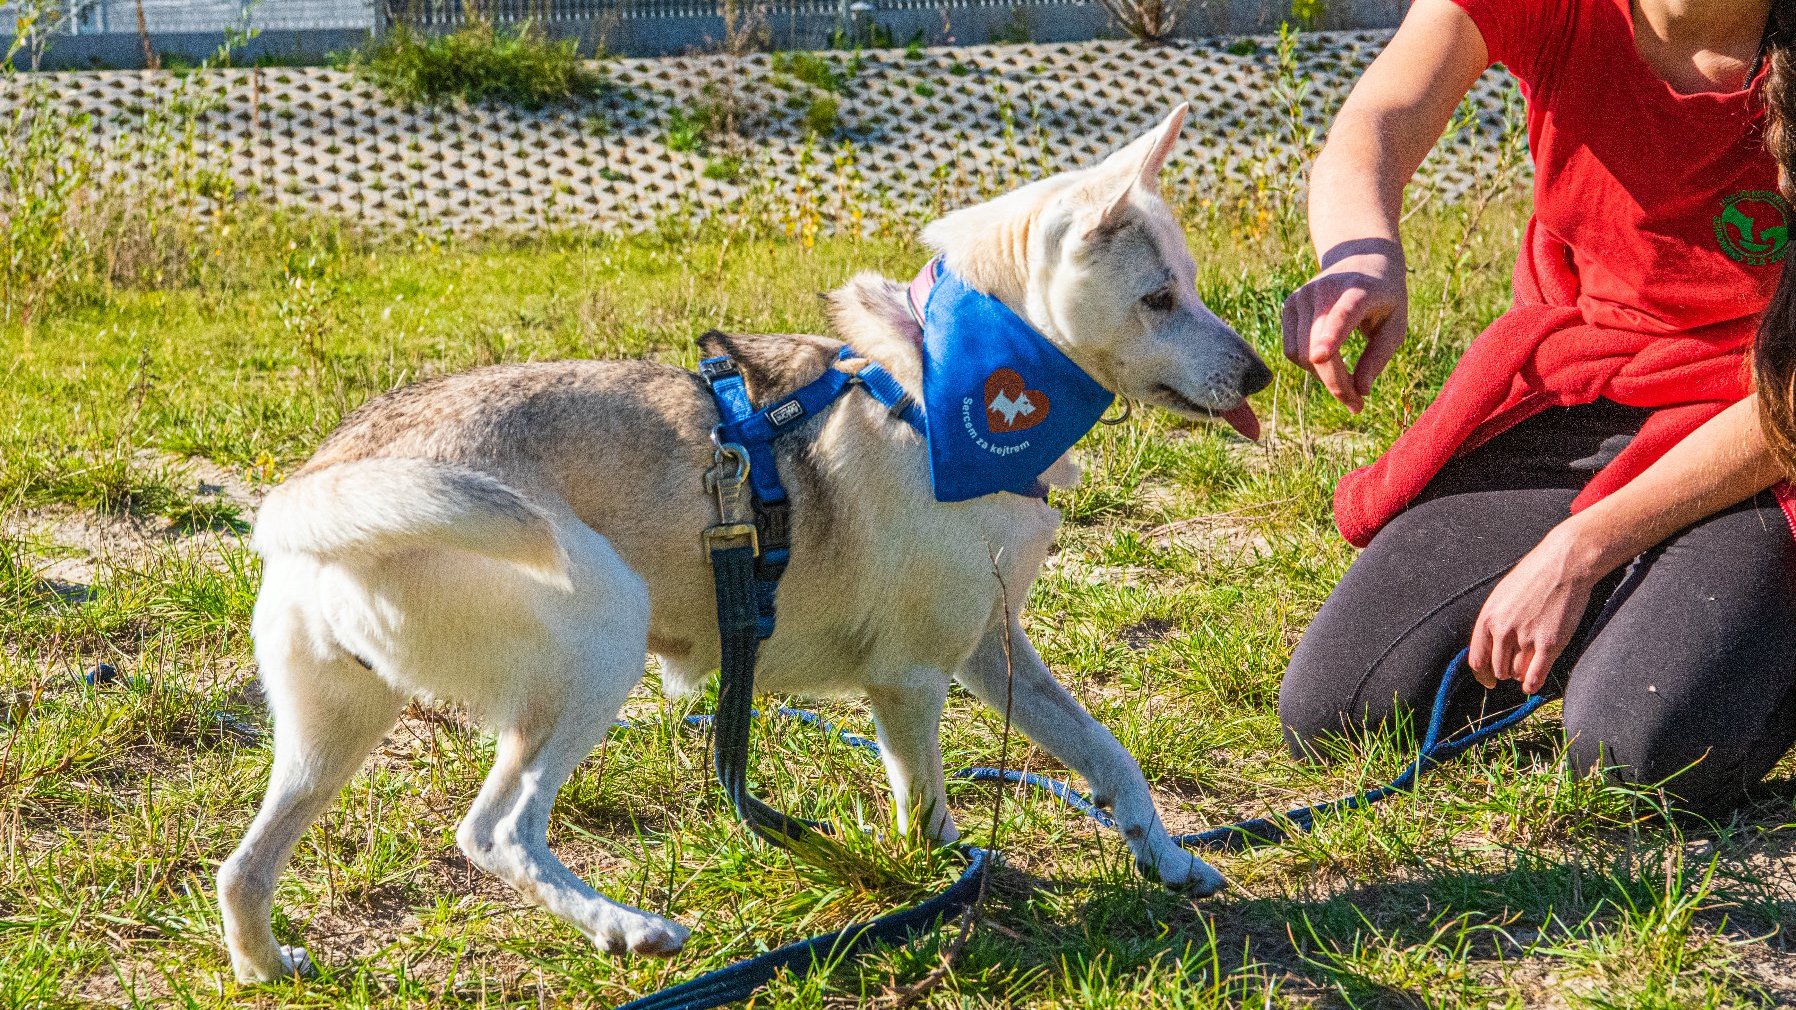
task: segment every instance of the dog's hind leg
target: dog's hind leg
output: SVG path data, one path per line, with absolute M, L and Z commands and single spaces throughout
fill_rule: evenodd
M 1009 696 L 1013 725 L 1089 782 L 1095 802 L 1111 811 L 1139 867 L 1172 887 L 1209 896 L 1225 884 L 1218 871 L 1173 842 L 1161 821 L 1138 763 L 1105 728 L 1055 679 L 1018 623 L 999 617 L 956 678 L 970 691 L 1002 714 Z
M 681 950 L 690 931 L 671 920 L 612 901 L 589 886 L 561 862 L 547 846 L 547 831 L 554 797 L 575 768 L 605 738 L 627 695 L 643 675 L 648 619 L 647 589 L 595 534 L 567 531 L 579 587 L 549 618 L 544 634 L 519 661 L 529 671 L 518 692 L 519 708 L 513 717 L 499 722 L 495 763 L 457 833 L 458 844 L 474 864 L 504 880 L 526 898 L 576 927 L 603 951 L 669 956 Z
M 884 685 L 867 689 L 882 755 L 888 774 L 901 830 L 909 830 L 918 814 L 925 818 L 924 829 L 930 837 L 943 842 L 953 842 L 960 836 L 948 807 L 938 728 L 948 692 L 949 680 L 935 669 L 916 669 L 907 681 L 898 685 Z
M 609 700 L 583 696 L 590 685 L 574 684 L 566 696 L 553 702 L 545 698 L 537 709 L 500 733 L 494 766 L 456 835 L 469 860 L 513 886 L 522 896 L 575 926 L 599 948 L 613 954 L 671 955 L 681 950 L 690 931 L 675 922 L 613 901 L 589 887 L 547 848 L 547 829 L 554 796 L 573 770 L 602 740 L 623 701 L 620 693 Z
M 312 970 L 304 948 L 279 946 L 270 925 L 275 885 L 293 849 L 310 825 L 330 804 L 395 721 L 405 699 L 340 648 L 312 637 L 297 606 L 277 604 L 267 608 L 257 605 L 256 650 L 274 725 L 273 759 L 265 798 L 246 836 L 219 868 L 217 883 L 225 937 L 237 979 L 255 983 Z

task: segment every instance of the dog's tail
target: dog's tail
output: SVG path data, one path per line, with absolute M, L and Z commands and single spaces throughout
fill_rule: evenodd
M 517 564 L 555 583 L 568 582 L 568 559 L 548 515 L 513 489 L 485 474 L 454 464 L 407 458 L 373 458 L 338 464 L 296 477 L 269 493 L 257 516 L 251 543 L 260 554 L 297 553 L 328 559 L 373 558 L 408 550 L 435 547 L 457 549 Z

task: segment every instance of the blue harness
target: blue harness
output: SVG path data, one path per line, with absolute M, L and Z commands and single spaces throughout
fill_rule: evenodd
M 721 420 L 712 434 L 718 450 L 740 451 L 750 487 L 756 557 L 754 586 L 757 640 L 766 640 L 773 632 L 775 617 L 774 602 L 778 581 L 790 560 L 790 502 L 778 470 L 774 442 L 807 419 L 821 413 L 857 385 L 887 407 L 891 415 L 911 425 L 920 434 L 927 434 L 922 410 L 900 384 L 882 365 L 870 362 L 852 374 L 833 367 L 791 395 L 760 409 L 751 401 L 737 363 L 727 355 L 705 359 L 698 368 L 712 395 Z M 850 346 L 843 346 L 837 357 L 838 363 L 859 357 Z

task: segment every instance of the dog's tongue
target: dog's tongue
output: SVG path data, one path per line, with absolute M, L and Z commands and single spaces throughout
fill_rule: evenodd
M 1238 406 L 1219 415 L 1231 426 L 1244 437 L 1250 440 L 1257 440 L 1261 430 L 1259 421 L 1250 403 L 1245 400 Z

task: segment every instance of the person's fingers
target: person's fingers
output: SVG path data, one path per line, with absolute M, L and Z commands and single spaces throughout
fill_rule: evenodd
M 1367 308 L 1367 298 L 1364 289 L 1350 288 L 1343 292 L 1327 310 L 1317 315 L 1312 325 L 1308 349 L 1308 359 L 1313 371 L 1332 395 L 1352 409 L 1358 410 L 1359 397 L 1353 385 L 1352 375 L 1341 357 L 1340 350 L 1347 337 L 1359 324 Z
M 1523 692 L 1531 696 L 1537 694 L 1544 688 L 1547 676 L 1557 658 L 1556 650 L 1537 648 L 1533 652 L 1526 670 L 1521 680 Z
M 1286 358 L 1306 370 L 1312 370 L 1306 352 L 1304 337 L 1310 332 L 1313 322 L 1311 308 L 1310 287 L 1307 285 L 1293 292 L 1287 299 L 1282 310 L 1283 349 Z
M 1510 665 L 1508 675 L 1505 679 L 1513 680 L 1519 685 L 1523 683 L 1535 651 L 1533 647 L 1528 642 L 1518 640 L 1515 644 L 1510 659 Z
M 1497 680 L 1491 673 L 1490 666 L 1492 639 L 1488 625 L 1481 617 L 1475 626 L 1469 647 L 1467 662 L 1476 681 L 1487 689 L 1494 689 L 1497 685 Z
M 1361 401 L 1353 385 L 1351 372 L 1338 353 L 1323 357 L 1319 357 L 1312 352 L 1311 359 L 1313 370 L 1329 393 L 1348 407 L 1351 411 L 1356 412 L 1360 409 Z
M 1406 336 L 1407 322 L 1407 308 L 1399 303 L 1368 334 L 1365 348 L 1354 366 L 1353 375 L 1355 389 L 1362 398 L 1369 394 L 1373 383 L 1393 358 Z
M 1512 679 L 1516 642 L 1509 632 L 1500 629 L 1493 632 L 1492 637 L 1490 668 L 1493 678 L 1498 681 Z

